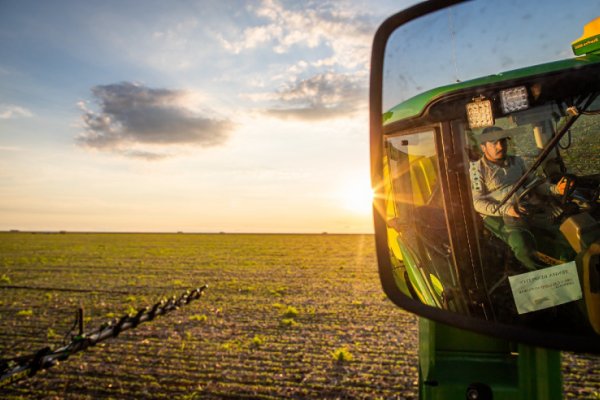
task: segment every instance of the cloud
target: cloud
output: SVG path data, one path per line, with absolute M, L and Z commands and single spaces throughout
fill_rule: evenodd
M 307 79 L 297 80 L 286 85 L 276 93 L 270 94 L 265 94 L 253 97 L 254 100 L 269 100 L 278 105 L 265 111 L 272 115 L 285 118 L 294 118 L 315 120 L 345 116 L 352 114 L 366 107 L 367 99 L 366 78 L 351 74 L 339 74 L 328 72 L 319 74 Z
M 0 151 L 11 152 L 17 152 L 22 151 L 22 148 L 14 146 L 0 146 Z
M 171 156 L 170 154 L 162 153 L 151 152 L 151 151 L 138 150 L 130 150 L 118 151 L 118 153 L 129 158 L 139 159 L 147 161 L 158 161 L 162 160 Z
M 22 117 L 32 117 L 33 113 L 27 109 L 19 106 L 6 104 L 0 104 L 0 119 L 12 119 Z
M 115 84 L 92 87 L 92 93 L 99 106 L 98 112 L 89 109 L 85 102 L 78 103 L 83 112 L 82 118 L 85 131 L 76 137 L 77 143 L 82 146 L 104 151 L 109 151 L 134 158 L 157 159 L 167 156 L 164 152 L 156 152 L 157 148 L 162 149 L 166 146 L 189 145 L 208 147 L 224 145 L 233 126 L 230 121 L 208 117 L 191 109 L 190 96 L 186 91 L 150 88 L 135 83 L 124 82 Z
M 261 87 L 255 85 L 256 91 L 242 96 L 256 102 L 267 102 L 267 113 L 282 118 L 293 118 L 313 120 L 340 117 L 355 113 L 359 109 L 366 109 L 369 62 L 371 41 L 381 16 L 376 16 L 370 8 L 347 2 L 329 1 L 317 1 L 305 3 L 282 3 L 276 0 L 264 0 L 246 8 L 255 17 L 251 26 L 238 32 L 239 36 L 229 39 L 219 38 L 225 49 L 236 54 L 267 49 L 282 56 L 273 58 L 277 60 L 286 59 L 288 64 L 271 63 L 268 76 Z
M 369 59 L 369 51 L 373 33 L 375 32 L 377 20 L 374 16 L 363 10 L 357 11 L 353 10 L 350 4 L 343 2 L 317 2 L 306 4 L 298 4 L 296 9 L 287 9 L 276 0 L 264 0 L 258 6 L 250 7 L 249 11 L 264 22 L 247 28 L 240 32 L 239 39 L 228 40 L 222 36 L 218 38 L 225 49 L 236 54 L 263 46 L 270 46 L 275 53 L 283 54 L 289 52 L 295 46 L 304 46 L 312 49 L 321 45 L 330 49 L 331 56 L 317 61 L 318 65 L 340 64 L 346 67 L 367 67 Z

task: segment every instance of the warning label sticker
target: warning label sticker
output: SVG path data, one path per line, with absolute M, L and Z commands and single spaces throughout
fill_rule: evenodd
M 517 309 L 518 313 L 521 314 L 553 307 L 562 304 L 578 300 L 582 298 L 582 291 L 577 272 L 576 264 L 573 260 L 572 262 L 567 263 L 509 277 L 509 281 Z

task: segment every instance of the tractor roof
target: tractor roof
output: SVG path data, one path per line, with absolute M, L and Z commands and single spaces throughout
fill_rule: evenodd
M 505 82 L 507 82 L 518 79 L 562 71 L 581 67 L 592 64 L 600 63 L 600 54 L 589 54 L 585 56 L 552 62 L 505 72 L 449 85 L 443 86 L 429 90 L 411 98 L 397 105 L 384 113 L 383 118 L 384 125 L 398 121 L 411 118 L 418 117 L 424 112 L 427 106 L 436 100 L 456 91 Z

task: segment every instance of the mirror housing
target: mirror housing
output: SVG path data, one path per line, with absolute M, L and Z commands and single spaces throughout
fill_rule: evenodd
M 598 231 L 598 196 L 591 193 L 588 199 L 570 199 L 580 208 L 554 207 L 561 219 L 560 230 L 569 243 L 575 243 L 572 258 L 552 259 L 547 268 L 512 273 L 492 282 L 488 271 L 492 254 L 481 243 L 488 240 L 501 248 L 504 244 L 484 228 L 471 200 L 476 190 L 473 176 L 469 182 L 469 170 L 476 160 L 470 151 L 484 151 L 485 143 L 477 141 L 490 126 L 502 126 L 505 135 L 513 136 L 511 146 L 519 146 L 524 136 L 537 147 L 532 161 L 538 166 L 524 172 L 528 179 L 538 173 L 557 186 L 556 176 L 568 172 L 559 147 L 576 129 L 579 117 L 598 108 L 597 94 L 600 90 L 600 57 L 594 53 L 573 59 L 527 64 L 529 54 L 521 54 L 520 68 L 507 71 L 500 65 L 491 65 L 493 74 L 475 75 L 459 82 L 448 80 L 438 87 L 399 95 L 400 102 L 388 100 L 386 84 L 386 76 L 396 76 L 410 82 L 410 75 L 393 63 L 400 58 L 399 66 L 419 58 L 408 52 L 394 52 L 393 45 L 408 43 L 423 31 L 412 32 L 406 27 L 432 15 L 431 20 L 442 11 L 458 9 L 465 4 L 473 9 L 479 1 L 432 0 L 418 4 L 390 17 L 379 27 L 373 42 L 370 83 L 370 136 L 372 184 L 375 196 L 373 209 L 379 274 L 385 294 L 397 305 L 420 316 L 452 326 L 513 341 L 563 350 L 600 353 L 600 235 Z M 572 286 L 573 291 L 566 294 L 553 289 L 535 299 L 518 293 L 541 291 L 531 283 L 544 280 L 558 286 Z M 582 178 L 587 188 L 598 187 L 599 170 L 594 166 Z M 470 57 L 463 64 L 478 63 L 472 54 L 457 46 L 456 52 Z M 481 110 L 490 113 L 475 124 L 468 118 Z M 516 15 L 505 15 L 508 24 L 526 20 Z M 477 11 L 492 13 L 494 5 L 488 5 Z M 503 262 L 515 256 L 502 250 Z M 578 315 L 573 321 L 566 319 L 573 309 Z M 546 300 L 550 298 L 548 305 L 526 303 Z M 571 124 L 574 128 L 561 131 L 561 125 Z M 564 103 L 576 97 L 578 106 Z M 563 281 L 551 281 L 549 276 L 560 276 Z M 507 141 L 497 133 L 489 138 Z M 430 228 L 424 234 L 418 230 L 423 226 Z M 585 43 L 584 36 L 573 43 Z M 504 290 L 502 301 L 497 293 Z

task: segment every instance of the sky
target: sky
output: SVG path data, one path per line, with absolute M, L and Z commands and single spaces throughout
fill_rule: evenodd
M 583 36 L 583 27 L 592 20 L 600 15 L 600 3 L 596 0 L 579 0 L 576 7 L 566 7 L 563 0 L 543 0 L 543 7 L 537 2 L 531 1 L 505 0 L 497 1 L 466 2 L 458 6 L 445 9 L 410 22 L 396 30 L 389 39 L 384 65 L 384 93 L 383 106 L 386 110 L 409 98 L 427 90 L 441 86 L 557 60 L 573 58 L 571 43 Z
M 356 0 L 352 1 L 110 1 L 94 2 L 66 1 L 0 0 L 0 230 L 81 231 L 371 233 L 372 227 L 368 135 L 368 83 L 370 48 L 375 29 L 385 18 L 415 1 Z

